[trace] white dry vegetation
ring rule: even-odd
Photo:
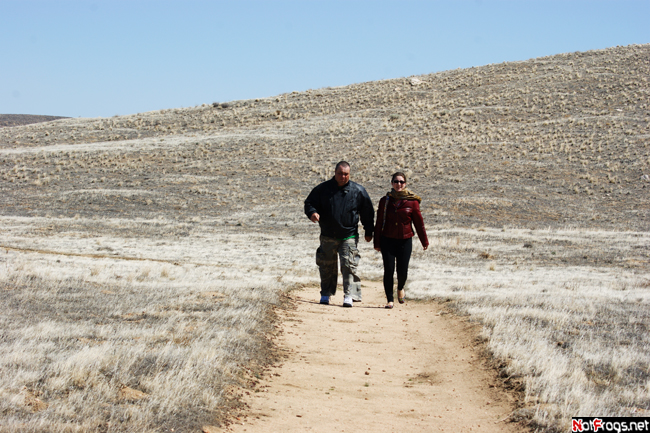
[[[550,430],[567,431],[570,419],[578,414],[599,414],[603,416],[648,416],[650,412],[650,273],[629,267],[630,263],[641,261],[647,263],[650,250],[650,233],[588,231],[572,229],[531,231],[510,229],[458,230],[442,230],[432,233],[433,241],[428,253],[418,255],[410,276],[409,294],[417,299],[437,299],[446,302],[456,311],[484,325],[482,335],[505,383],[524,393],[524,405],[510,416],[514,419],[531,418],[537,426]],[[594,265],[586,262],[593,255],[599,256],[601,263]]]
[[[298,285],[318,284],[313,259],[318,229],[302,215],[302,202],[314,184],[331,176],[334,164],[343,158],[352,163],[353,179],[365,185],[375,203],[386,192],[390,173],[400,169],[409,176],[410,187],[423,197],[422,207],[432,244],[428,252],[415,251],[411,268],[409,297],[446,300],[456,311],[483,324],[483,337],[506,382],[525,393],[521,409],[511,417],[530,419],[539,430],[563,430],[571,415],[639,414],[649,410],[648,285],[650,262],[650,114],[648,89],[650,45],[636,45],[444,72],[435,74],[299,92],[268,98],[95,119],[67,119],[0,129],[0,281],[3,299],[0,376],[2,431],[160,431],[164,428],[193,431],[205,424],[223,422],[238,398],[231,385],[249,386],[270,359],[273,310],[279,306],[282,292]],[[362,241],[362,278],[381,279],[381,259]]]
[[[263,235],[211,233],[208,227],[200,236],[189,236],[167,243],[164,236],[152,237],[152,231],[164,224],[157,222],[103,222],[105,226],[142,233],[137,239],[95,236],[74,228],[90,222],[79,219],[61,221],[65,232],[32,241],[26,231],[40,231],[48,221],[10,218],[2,220],[3,233],[14,248],[2,250],[0,285],[3,309],[0,315],[3,332],[0,342],[0,410],[3,415],[1,431],[158,431],[162,428],[198,432],[203,425],[215,425],[228,407],[236,408],[230,388],[249,387],[273,356],[269,339],[274,333],[271,307],[280,305],[279,294],[283,274],[290,271],[290,285],[302,279],[292,266],[278,269],[277,260],[266,247],[261,256],[256,247],[266,245],[269,238]]]

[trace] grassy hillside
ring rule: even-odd
[[[302,214],[302,202],[313,186],[332,175],[334,164],[343,158],[352,164],[352,178],[366,186],[375,204],[388,189],[391,172],[406,171],[412,189],[423,197],[423,210],[432,248],[414,253],[408,296],[446,300],[458,311],[483,324],[486,347],[500,365],[504,381],[524,391],[521,409],[512,419],[526,419],[547,430],[564,429],[571,415],[648,413],[649,346],[650,196],[649,108],[650,44],[556,56],[256,99],[98,119],[68,119],[0,129],[0,266],[8,271],[0,279],[5,310],[0,317],[7,331],[0,340],[0,408],[14,430],[23,425],[75,431],[137,431],[171,425],[197,427],[225,414],[233,397],[228,390],[263,372],[268,346],[267,338],[281,291],[319,281],[313,258],[318,230]],[[381,278],[381,258],[364,243],[361,270],[363,279]],[[124,397],[125,388],[145,393],[136,397]],[[210,368],[210,376],[185,373]]]
[[[275,98],[241,101],[103,119],[72,119],[0,130],[0,144],[4,150],[1,172],[4,211],[19,215],[42,215],[46,209],[30,208],[24,203],[34,194],[53,193],[57,199],[49,203],[49,212],[73,216],[99,208],[107,215],[175,214],[189,217],[197,214],[219,218],[223,206],[212,206],[215,197],[224,197],[224,192],[241,197],[234,210],[291,196],[297,204],[316,182],[329,176],[337,159],[350,160],[354,178],[366,185],[375,199],[387,190],[387,176],[398,168],[412,175],[412,185],[424,198],[425,217],[432,222],[466,226],[474,225],[540,227],[575,226],[647,230],[649,220],[648,181],[641,178],[650,173],[648,144],[648,45],[572,54],[444,72],[436,74],[280,95]],[[166,197],[144,206],[109,195],[60,200],[59,191],[70,182],[78,189],[126,190],[156,188]]]

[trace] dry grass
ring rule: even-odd
[[[421,255],[411,275],[409,295],[421,299],[434,298],[448,301],[455,310],[483,324],[483,335],[492,356],[500,362],[501,375],[505,383],[525,392],[524,408],[515,415],[530,415],[538,426],[566,432],[571,417],[586,413],[601,416],[629,416],[648,413],[650,406],[650,341],[648,330],[650,323],[650,277],[647,267],[650,256],[650,233],[593,232],[580,230],[506,231],[488,230],[482,231],[442,231],[432,244],[431,254]],[[492,251],[490,260],[474,252],[488,250]],[[646,263],[646,268],[637,268],[637,262]],[[594,264],[594,253],[600,264]]]
[[[4,245],[0,259],[0,295],[6,308],[0,315],[4,332],[0,341],[0,405],[3,416],[2,431],[160,431],[168,429],[197,431],[202,426],[229,422],[223,417],[238,410],[238,388],[253,388],[260,374],[275,357],[271,343],[275,331],[273,307],[280,306],[280,289],[313,280],[306,266],[308,255],[302,250],[296,260],[285,263],[288,251],[269,248],[277,242],[292,242],[291,238],[250,233],[236,226],[224,229],[210,224],[178,224],[164,220],[139,221],[1,217]]]
[[[637,414],[648,409],[648,315],[650,175],[648,86],[650,45],[641,45],[494,65],[422,76],[287,94],[276,97],[99,119],[71,119],[0,129],[0,282],[4,301],[0,397],[5,431],[162,431],[162,425],[195,426],[221,417],[231,404],[227,390],[267,356],[269,319],[283,289],[318,282],[313,257],[318,231],[302,214],[302,200],[316,183],[331,176],[333,164],[342,158],[352,162],[352,177],[367,187],[375,204],[386,191],[390,174],[398,169],[410,175],[411,187],[423,197],[423,211],[432,242],[431,251],[414,253],[409,297],[449,299],[455,309],[483,323],[487,347],[502,366],[504,378],[525,391],[525,415],[543,430],[562,429],[570,415]],[[362,277],[380,279],[381,258],[365,243],[362,247]]]
[[[0,405],[3,416],[3,431],[157,431],[163,427],[181,430],[214,423],[229,410],[236,407],[227,391],[229,386],[239,386],[256,380],[246,372],[261,373],[265,358],[273,359],[267,338],[274,334],[270,306],[278,305],[278,285],[268,274],[247,269],[248,278],[241,278],[242,272],[216,265],[175,264],[171,261],[128,260],[99,257],[82,253],[71,255],[69,250],[64,254],[34,252],[4,251],[1,264],[7,271],[0,279],[0,295],[5,306],[0,318],[4,332],[0,341]],[[52,249],[61,248],[60,239],[50,239]],[[150,253],[145,246],[139,253]],[[88,243],[99,245],[97,238]]]

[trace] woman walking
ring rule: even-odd
[[[403,304],[405,300],[405,294],[404,287],[407,279],[409,262],[412,250],[412,239],[414,235],[412,224],[414,225],[424,250],[428,248],[429,243],[427,237],[422,216],[419,205],[422,199],[406,188],[406,175],[400,171],[392,175],[392,190],[380,200],[374,234],[374,248],[382,254],[384,269],[383,282],[387,300],[386,308],[393,308],[394,302],[393,289],[395,266],[397,270],[397,281],[398,301]]]

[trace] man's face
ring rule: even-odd
[[[349,182],[350,176],[350,167],[342,166],[340,166],[336,169],[335,174],[335,179],[339,187],[343,186]]]

